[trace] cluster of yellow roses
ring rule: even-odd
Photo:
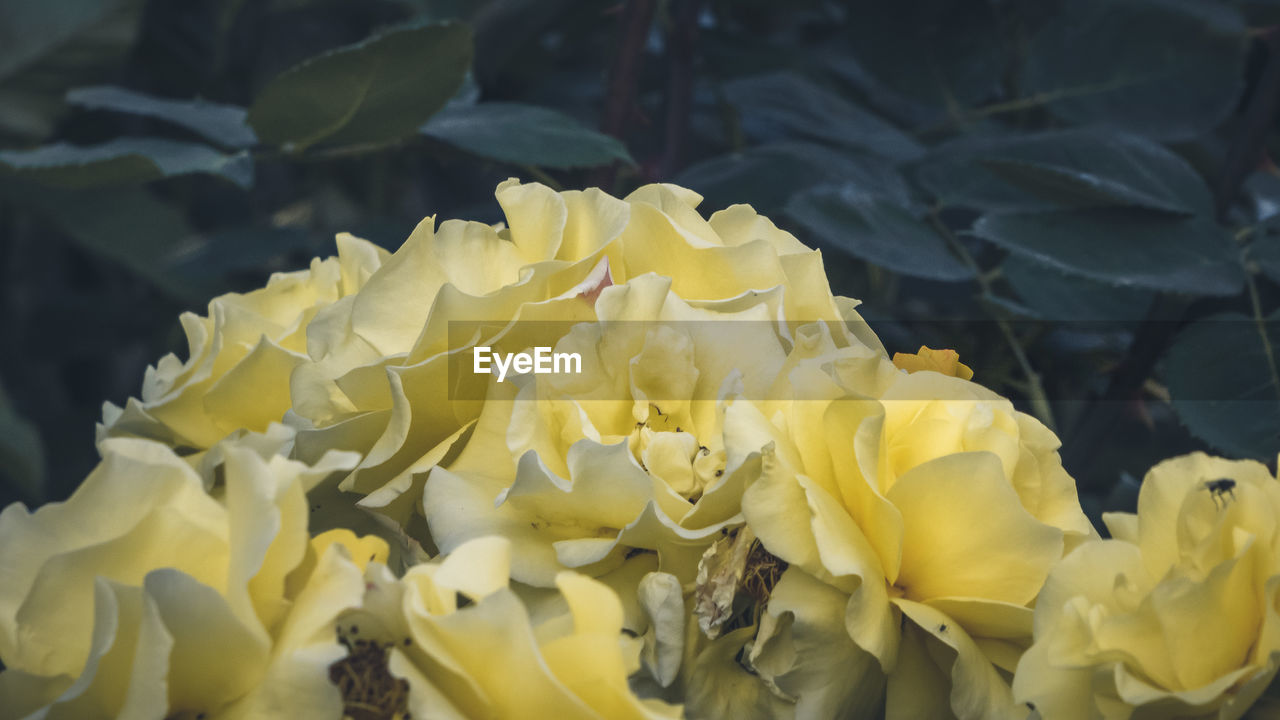
[[[352,236],[338,236],[338,256],[271,279],[265,289],[213,299],[207,317],[183,316],[190,358],[165,357],[146,375],[140,399],[104,408],[99,466],[69,500],[32,511],[14,504],[0,516],[0,718],[878,718],[1235,718],[1261,706],[1280,661],[1280,483],[1262,464],[1193,455],[1159,464],[1144,481],[1137,515],[1107,515],[1110,539],[1102,541],[1083,513],[1052,432],[979,384],[951,352],[889,357],[848,298],[832,296],[819,255],[744,205],[701,217],[696,194],[672,185],[647,185],[624,199],[508,181],[496,190],[507,224],[425,220],[394,255]],[[580,373],[497,377],[457,372],[476,346],[515,353],[545,340],[551,327],[556,350],[581,357]]]

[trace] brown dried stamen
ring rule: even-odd
[[[352,625],[349,629],[340,627],[338,631],[338,641],[348,649],[348,656],[330,665],[328,678],[341,692],[344,704],[344,715],[354,720],[411,720],[408,708],[408,685],[405,680],[392,676],[388,667],[388,653],[394,642],[381,643],[373,640],[354,638],[358,633],[358,626]]]
[[[767,551],[759,540],[755,540],[749,552],[740,586],[741,591],[750,596],[761,606],[767,603],[773,589],[788,566],[786,562]]]

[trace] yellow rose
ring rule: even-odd
[[[1061,467],[1054,434],[1001,398],[972,382],[931,371],[900,372],[878,398],[836,394],[828,403],[796,403],[770,415],[759,414],[749,405],[730,406],[727,420],[758,438],[750,444],[764,448],[761,477],[743,495],[743,515],[769,554],[791,565],[789,570],[842,591],[847,599],[844,627],[857,646],[874,656],[886,677],[886,711],[888,719],[955,715],[961,718],[1021,717],[1026,713],[1014,705],[1008,679],[1030,637],[1033,602],[1051,568],[1067,548],[1095,535],[1077,502],[1073,482]],[[823,380],[808,370],[793,372],[791,383],[800,388]]]
[[[265,287],[246,294],[230,293],[211,300],[207,317],[185,312],[180,319],[187,338],[189,356],[185,363],[170,353],[146,372],[140,399],[130,398],[123,409],[106,402],[98,438],[127,436],[151,438],[185,450],[205,450],[236,430],[265,431],[271,422],[279,422],[291,406],[289,383],[292,370],[306,360],[308,324],[320,309],[356,291],[388,254],[368,242],[344,234],[337,237],[338,257],[313,261],[309,270],[273,275]]]
[[[66,502],[48,504],[32,514],[16,503],[0,513],[0,645],[0,718],[20,718],[37,711],[49,719],[189,717],[250,718],[284,707],[306,717],[340,717],[341,695],[328,681],[326,668],[345,654],[333,634],[333,620],[343,610],[360,602],[364,587],[359,568],[336,546],[313,558],[303,575],[295,574],[308,552],[306,488],[334,471],[351,467],[356,458],[336,452],[314,467],[260,452],[254,439],[221,444],[213,494],[205,491],[206,480],[168,447],[149,440],[118,438],[102,442],[103,461]]]
[[[1259,462],[1226,460],[1197,453],[1164,461],[1150,470],[1141,486],[1137,514],[1113,513],[1103,516],[1114,539],[1080,545],[1053,570],[1036,604],[1034,642],[1018,665],[1014,683],[1015,696],[1049,719],[1154,717],[1240,719],[1275,677],[1280,659],[1280,615],[1276,614],[1280,579],[1280,482]]]
[[[831,295],[819,256],[746,206],[734,206],[704,219],[697,212],[698,195],[671,185],[649,185],[620,200],[596,190],[555,192],[544,186],[510,180],[496,190],[508,223],[497,226],[452,220],[436,225],[433,218],[426,219],[354,296],[344,298],[318,313],[308,330],[309,360],[292,373],[293,423],[299,430],[299,457],[331,447],[358,450],[366,457],[341,487],[359,495],[378,494],[362,504],[405,524],[419,499],[426,472],[462,449],[479,414],[484,387],[460,395],[449,383],[449,363],[473,347],[509,337],[522,322],[553,321],[569,325],[596,320],[595,305],[604,288],[650,274],[667,278],[672,292],[691,304],[730,301],[751,303],[756,295],[771,294],[773,306],[792,329],[816,320],[842,324],[865,345],[879,349],[879,344],[853,309],[856,302]],[[450,338],[450,322],[486,321],[494,324],[476,337]]]
[[[538,608],[528,607],[508,585],[509,542],[500,538],[480,538],[464,544],[442,560],[414,566],[399,580],[375,563],[369,567],[363,605],[342,615],[336,629],[352,653],[333,668],[333,675],[351,706],[376,711],[378,717],[429,717],[443,720],[545,718],[568,720],[652,720],[681,717],[680,708],[657,700],[639,700],[628,686],[628,677],[639,668],[640,642],[623,634],[624,610],[618,598],[604,584],[569,571],[556,576],[554,596],[541,596]]]
[[[480,419],[465,448],[452,464],[431,471],[422,497],[423,511],[437,546],[446,553],[473,537],[498,533],[515,541],[513,576],[523,582],[547,587],[564,568],[595,575],[614,570],[640,550],[657,553],[660,568],[686,583],[693,582],[701,553],[729,526],[738,524],[742,489],[759,474],[758,447],[739,448],[726,444],[725,406],[767,400],[779,375],[798,363],[861,362],[893,372],[884,354],[841,332],[844,326],[805,326],[801,336],[824,332],[825,346],[793,342],[777,319],[781,293],[760,293],[749,301],[700,302],[697,308],[674,294],[670,278],[646,275],[601,290],[594,309],[599,322],[579,324],[555,348],[556,352],[574,352],[584,360],[581,374],[529,375],[501,384],[494,380]],[[365,502],[386,502],[378,492]]]

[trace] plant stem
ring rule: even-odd
[[[1266,139],[1269,131],[1273,126],[1280,106],[1280,30],[1273,29],[1266,32],[1267,59],[1262,72],[1244,110],[1240,128],[1234,133],[1215,190],[1215,207],[1219,221],[1224,220],[1244,181],[1258,166],[1265,154]]]
[[[665,146],[660,163],[660,170],[663,177],[669,177],[682,168],[686,160],[688,138],[693,95],[694,69],[698,31],[698,19],[704,0],[676,0],[673,24],[668,36],[668,77],[665,126]]]
[[[625,142],[625,133],[628,122],[635,109],[640,70],[645,45],[656,7],[656,0],[627,0],[623,8],[620,20],[622,31],[617,54],[610,69],[605,108],[601,126],[603,132]],[[618,171],[619,163],[615,162],[592,173],[590,184],[610,192]]]
[[[1052,410],[1039,375],[1032,366],[1021,344],[1008,321],[1003,318],[993,315],[996,324],[1014,356],[1027,381],[1027,396],[1033,412],[1039,420],[1052,430],[1056,430]],[[972,271],[976,281],[985,296],[993,296],[991,282],[987,274],[949,228],[939,219],[936,209],[929,213],[929,220],[934,227],[944,238],[955,253]]]
[[[560,183],[543,170],[536,166],[532,165],[521,165],[522,169],[526,171],[530,176],[547,186],[558,192],[563,189]]]
[[[1255,323],[1260,336],[1272,379],[1272,384],[1276,391],[1278,398],[1280,398],[1280,368],[1277,364],[1277,358],[1269,337],[1266,317],[1263,311],[1256,283],[1252,273],[1246,268],[1245,276]]]

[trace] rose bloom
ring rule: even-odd
[[[1019,664],[1013,687],[1018,698],[1048,719],[1157,717],[1162,718],[1241,718],[1274,678],[1280,659],[1280,617],[1277,613],[1277,590],[1280,586],[1280,482],[1259,462],[1226,460],[1197,453],[1161,462],[1149,471],[1140,489],[1137,513],[1111,513],[1103,516],[1113,538],[1080,545],[1053,570],[1036,604],[1034,642]]]
[[[1015,706],[1008,680],[1031,636],[1032,605],[1051,568],[1068,549],[1095,534],[1077,503],[1074,483],[1061,466],[1054,434],[995,394],[970,381],[929,370],[900,373],[878,398],[857,397],[832,389],[828,403],[793,403],[780,414],[759,414],[749,405],[729,407],[728,413],[762,439],[762,476],[743,495],[743,515],[767,553],[789,564],[784,581],[829,586],[843,597],[843,613],[824,608],[831,592],[787,593],[790,614],[825,619],[828,634],[843,632],[873,661],[851,664],[850,677],[884,674],[887,718],[950,717],[970,718],[1025,717],[1026,709]],[[875,716],[876,704],[841,694],[837,671],[820,663],[796,656],[780,664],[762,657],[776,629],[764,624],[753,651],[766,679],[801,689],[799,674],[818,675],[827,696],[822,703],[857,707],[860,717]],[[789,377],[797,388],[826,382],[821,376],[802,368]],[[857,657],[834,641],[827,648]]]
[[[845,323],[868,346],[879,344],[853,309],[857,302],[831,296],[820,256],[746,206],[734,206],[705,219],[696,211],[699,195],[672,185],[648,185],[619,200],[597,190],[556,192],[544,186],[510,180],[495,192],[507,219],[505,226],[428,218],[358,291],[319,312],[306,332],[310,360],[293,371],[291,424],[299,429],[300,458],[335,447],[360,451],[365,458],[341,487],[366,498],[360,503],[405,525],[413,519],[427,471],[461,451],[474,429],[484,395],[483,378],[468,378],[482,385],[461,391],[450,385],[449,365],[476,345],[494,345],[524,322],[550,321],[568,326],[597,320],[595,306],[602,289],[650,274],[668,279],[671,291],[690,304],[752,298],[757,293],[774,293],[773,309],[794,326],[817,320]],[[449,324],[471,321],[492,323],[474,337],[451,337]]]
[[[526,603],[508,583],[511,544],[503,538],[489,537],[468,541],[443,559],[413,566],[398,580],[377,562],[369,565],[362,605],[340,616],[337,627],[352,654],[332,672],[352,707],[377,710],[376,717],[429,717],[443,720],[545,718],[569,720],[653,720],[682,717],[679,706],[637,698],[628,685],[628,676],[639,670],[643,641],[623,634],[624,608],[617,596],[602,583],[569,571],[556,576],[554,591],[540,595],[536,603]]]
[[[776,318],[782,292],[760,293],[754,298],[702,303],[695,308],[675,294],[668,278],[646,275],[602,289],[594,307],[599,322],[578,324],[555,348],[584,358],[581,374],[530,375],[492,386],[474,433],[456,461],[430,472],[421,504],[434,540],[445,553],[472,537],[498,533],[514,540],[513,576],[526,583],[548,587],[561,570],[572,568],[595,576],[610,572],[641,552],[656,553],[660,569],[692,584],[702,552],[729,526],[739,524],[742,489],[759,475],[758,446],[738,447],[725,423],[725,406],[766,398],[780,372],[800,362],[861,362],[893,371],[882,351],[867,347],[839,326],[804,326],[799,335],[823,334],[825,347],[788,338]]]
[[[103,461],[66,502],[46,504],[33,514],[17,503],[0,512],[0,621],[0,718],[44,717],[52,719],[189,717],[234,718],[293,716],[340,718],[341,696],[327,678],[327,667],[345,654],[332,630],[340,612],[359,603],[364,586],[360,570],[370,556],[350,557],[330,539],[309,547],[305,489],[334,471],[352,466],[354,456],[334,452],[313,468],[263,450],[272,443],[263,437],[228,441],[216,447],[220,460],[205,479],[167,446],[149,440],[118,438],[102,442]],[[369,552],[373,559],[386,558],[384,545]]]
[[[130,398],[123,409],[106,402],[98,438],[129,436],[155,439],[186,451],[207,449],[235,430],[265,431],[272,422],[279,422],[291,406],[289,382],[292,371],[306,360],[308,324],[322,308],[355,292],[389,254],[364,240],[345,234],[337,237],[338,257],[313,260],[308,270],[273,275],[265,287],[245,294],[230,293],[211,300],[207,317],[185,312],[180,318],[188,343],[188,359],[184,362],[170,353],[146,371],[140,399]]]

